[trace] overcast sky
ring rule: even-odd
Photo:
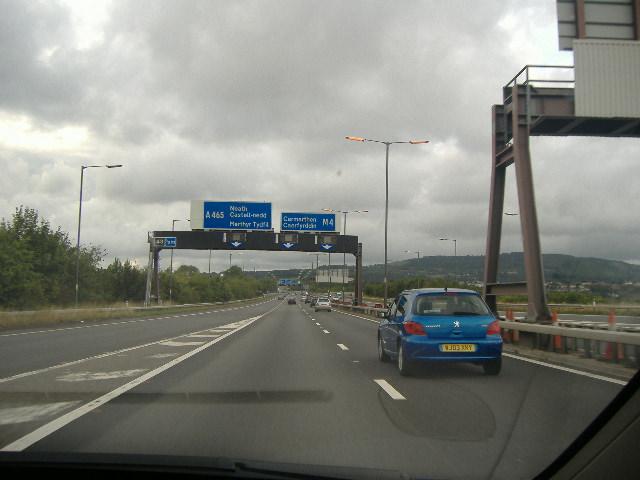
[[[501,103],[501,88],[526,64],[574,64],[571,52],[558,52],[555,0],[523,1],[206,1],[0,1],[0,216],[8,218],[19,204],[31,207],[75,238],[81,164],[123,163],[122,169],[92,169],[85,172],[82,241],[106,248],[108,263],[116,256],[146,263],[148,230],[171,229],[171,219],[188,219],[191,199],[272,201],[275,229],[279,228],[279,211],[318,211],[322,209],[368,209],[370,213],[348,216],[348,233],[358,235],[363,243],[365,264],[382,262],[384,239],[384,146],[345,141],[345,134],[387,140],[429,139],[429,145],[393,145],[390,156],[389,258],[394,261],[413,257],[404,250],[420,251],[422,255],[453,255],[453,242],[438,241],[440,237],[457,238],[458,255],[484,254],[491,168],[491,104]],[[639,139],[532,138],[532,155],[543,252],[639,261],[638,182],[640,175],[640,143]],[[310,267],[311,257],[302,253],[246,253],[234,256],[233,263],[249,268]],[[518,216],[504,217],[502,252],[522,251]],[[175,264],[188,263],[207,269],[208,252],[176,252]],[[508,170],[506,211],[518,212],[513,167]],[[213,253],[213,271],[228,267],[228,254]],[[189,228],[184,221],[175,228]]]

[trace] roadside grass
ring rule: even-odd
[[[259,298],[205,305],[201,304],[197,305],[162,307],[153,306],[146,308],[137,307],[119,308],[44,309],[31,311],[15,312],[0,312],[0,330],[14,330],[37,327],[47,327],[77,323],[94,322],[115,319],[153,317],[157,315],[164,316],[177,313],[196,313],[196,312],[217,310],[226,308],[230,305],[250,305],[259,302],[269,297],[257,297]]]

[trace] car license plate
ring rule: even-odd
[[[476,344],[440,344],[440,351],[445,352],[476,352]]]

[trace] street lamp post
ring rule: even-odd
[[[81,221],[83,191],[83,184],[84,170],[90,168],[100,168],[105,167],[110,169],[113,168],[119,168],[124,165],[118,164],[109,164],[107,165],[87,165],[89,166],[82,165],[81,168],[79,207],[78,223],[77,238],[77,243],[76,250],[77,248],[76,271],[75,294],[75,307],[78,308],[79,298],[79,277],[80,255],[80,243]]]
[[[170,268],[169,291],[169,304],[173,303],[172,302],[172,295],[173,273],[173,258],[174,250],[172,247],[170,257]],[[176,231],[175,230],[175,223],[181,221],[183,221],[182,219],[173,219],[172,222],[172,232]],[[184,221],[190,221],[190,219],[185,219]]]
[[[362,142],[371,142],[384,144],[386,153],[385,156],[385,233],[384,238],[385,250],[384,255],[385,259],[384,266],[384,306],[387,307],[388,287],[388,280],[387,269],[388,259],[387,255],[388,247],[388,205],[389,201],[388,196],[388,191],[389,179],[388,181],[389,151],[390,145],[395,144],[425,144],[430,142],[426,140],[394,141],[394,142],[369,139],[360,137],[346,136],[347,140]]]
[[[417,251],[405,250],[405,253],[413,253],[417,254],[417,259],[420,259],[420,251]]]
[[[307,255],[315,255],[316,257],[316,262],[315,275],[314,282],[317,288],[319,272],[319,259],[320,253],[307,253]],[[312,272],[313,270],[313,259],[312,261]]]
[[[231,268],[232,264],[232,257],[233,253],[230,252],[229,255],[229,268]],[[234,252],[238,255],[242,255],[242,252]]]
[[[337,210],[326,208],[321,209],[324,211],[336,213],[342,213],[344,218],[343,223],[343,235],[347,235],[347,214],[352,213],[368,213],[368,210],[353,210],[349,211],[345,210]],[[344,303],[344,287],[345,281],[346,259],[346,253],[343,253],[343,258],[342,281],[342,300]]]
[[[454,267],[457,267],[457,261],[455,260],[457,257],[457,240],[455,239],[444,238],[440,238],[440,241],[452,241],[454,244]]]
[[[441,241],[452,241],[454,244],[454,257],[457,257],[457,240],[455,239],[444,238],[440,238]]]

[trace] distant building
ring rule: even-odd
[[[316,283],[324,283],[341,284],[343,279],[343,268],[342,264],[337,266],[326,267],[322,267],[316,272],[315,279]],[[349,269],[348,265],[344,270],[344,283],[347,284],[355,279],[351,275],[350,267]]]

